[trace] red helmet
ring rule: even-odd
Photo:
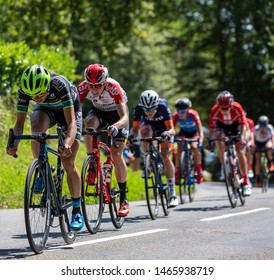
[[[100,64],[91,64],[85,69],[84,74],[85,82],[90,83],[88,84],[96,85],[103,84],[106,80],[108,76],[108,70],[104,65]]]
[[[229,107],[234,100],[234,99],[233,95],[229,92],[225,90],[221,92],[220,92],[218,96],[217,95],[216,103],[221,107]]]

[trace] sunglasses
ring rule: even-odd
[[[183,114],[187,112],[189,110],[185,109],[179,109],[176,111],[180,114]]]
[[[47,92],[46,90],[45,92],[43,92],[33,97],[36,98],[40,98],[44,96]]]
[[[98,83],[94,84],[93,84],[87,81],[85,81],[90,87],[98,89],[102,87],[104,84],[105,83],[96,84]]]
[[[223,111],[226,111],[230,109],[230,107],[221,107],[219,108]]]
[[[158,106],[155,106],[150,108],[142,107],[142,108],[144,112],[152,112],[156,111],[157,107]]]

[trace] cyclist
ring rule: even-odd
[[[268,164],[269,172],[274,172],[273,151],[274,135],[274,131],[273,126],[269,123],[269,119],[267,116],[263,115],[258,118],[258,123],[255,127],[254,131],[255,147],[255,175],[256,179],[255,184],[256,187],[261,187],[262,183],[260,179],[260,164],[261,152],[263,148],[264,150],[265,148],[268,161]]]
[[[225,90],[219,93],[216,100],[216,104],[211,108],[210,117],[210,139],[217,138],[222,138],[229,135],[237,135],[239,132],[241,136],[241,142],[239,139],[236,143],[236,149],[239,161],[239,165],[243,181],[242,185],[243,187],[243,196],[249,196],[252,192],[250,183],[247,174],[248,173],[247,162],[245,151],[245,147],[246,143],[244,136],[245,132],[245,126],[246,120],[244,112],[242,106],[238,102],[234,102],[234,97],[229,91]],[[223,156],[225,149],[225,144],[221,141],[216,141],[217,153],[220,161],[223,166]]]
[[[35,64],[27,68],[23,73],[21,79],[17,109],[16,123],[14,129],[14,134],[22,134],[27,114],[30,101],[34,100],[37,104],[31,116],[31,126],[32,134],[44,133],[49,128],[56,124],[66,128],[66,137],[64,141],[64,149],[60,150],[62,163],[67,174],[67,180],[72,199],[73,207],[72,220],[70,226],[71,230],[80,230],[83,226],[83,219],[80,208],[81,198],[81,180],[79,172],[75,164],[75,159],[80,143],[82,123],[82,114],[79,99],[76,88],[64,77],[46,69],[45,67]],[[39,143],[32,141],[31,145],[34,158],[39,158]],[[38,177],[35,187],[35,191],[42,191],[44,185],[41,177]],[[18,148],[18,142],[16,142],[14,147],[7,147],[7,154],[14,155]]]
[[[192,103],[189,98],[184,97],[179,99],[175,102],[175,106],[177,111],[172,114],[174,126],[176,127],[176,124],[180,129],[177,136],[189,138],[195,138],[200,137],[199,141],[200,147],[202,147],[204,135],[202,124],[198,112],[192,109]],[[197,173],[197,183],[199,184],[203,182],[202,172],[202,157],[201,152],[199,148],[198,142],[191,143],[191,148],[193,153],[195,165]],[[178,143],[176,157],[175,156],[176,168],[176,183],[180,183],[179,182],[180,157],[183,149],[183,143]]]
[[[171,156],[173,138],[172,138],[175,134],[174,126],[172,120],[172,115],[170,110],[166,99],[160,99],[158,93],[153,90],[146,90],[141,93],[138,105],[134,109],[133,117],[132,134],[133,138],[137,138],[140,129],[140,138],[147,138],[161,135],[163,138],[169,141],[169,149],[166,149],[166,143],[161,143],[161,156],[163,160],[165,172],[169,188],[169,197],[170,207],[174,207],[178,205],[178,202],[174,185],[175,185],[175,178],[174,165],[172,161]],[[141,149],[143,153],[147,152],[149,148],[149,143],[141,142]]]
[[[91,64],[84,70],[84,81],[79,84],[77,88],[81,104],[87,99],[91,101],[90,109],[85,117],[84,122],[85,128],[90,127],[95,129],[104,127],[108,125],[107,129],[110,135],[112,135],[117,139],[116,143],[118,147],[110,147],[115,166],[119,166],[119,168],[115,168],[115,173],[120,192],[120,207],[118,215],[122,217],[127,216],[129,212],[129,204],[126,197],[127,173],[127,166],[123,156],[123,151],[125,148],[125,143],[128,137],[129,129],[129,120],[126,93],[117,81],[109,77],[108,69],[102,64]],[[91,154],[92,144],[92,136],[86,134],[85,139],[86,150],[88,154]],[[124,142],[120,140],[124,138]]]

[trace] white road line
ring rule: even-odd
[[[63,248],[68,248],[87,245],[92,244],[104,242],[121,239],[144,235],[151,234],[164,231],[166,231],[169,229],[153,229],[155,230],[150,230],[139,232],[132,233],[130,234],[126,234],[110,237],[103,238],[94,240],[85,241],[77,243],[70,244],[68,245],[64,245],[53,247],[49,247],[47,251],[50,251]]]
[[[215,217],[202,219],[199,221],[213,221],[215,220],[229,218],[235,216],[244,215],[257,212],[272,209],[270,208],[259,208],[255,209],[248,211],[236,213],[223,215]]]

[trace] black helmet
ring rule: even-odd
[[[192,106],[192,102],[188,99],[190,98],[188,98],[184,97],[186,98],[181,98],[176,101],[175,103],[175,107],[178,109],[182,109],[182,110],[190,108]]]
[[[269,121],[269,118],[267,116],[263,115],[261,116],[260,116],[258,120],[258,124],[264,126],[268,125]]]

